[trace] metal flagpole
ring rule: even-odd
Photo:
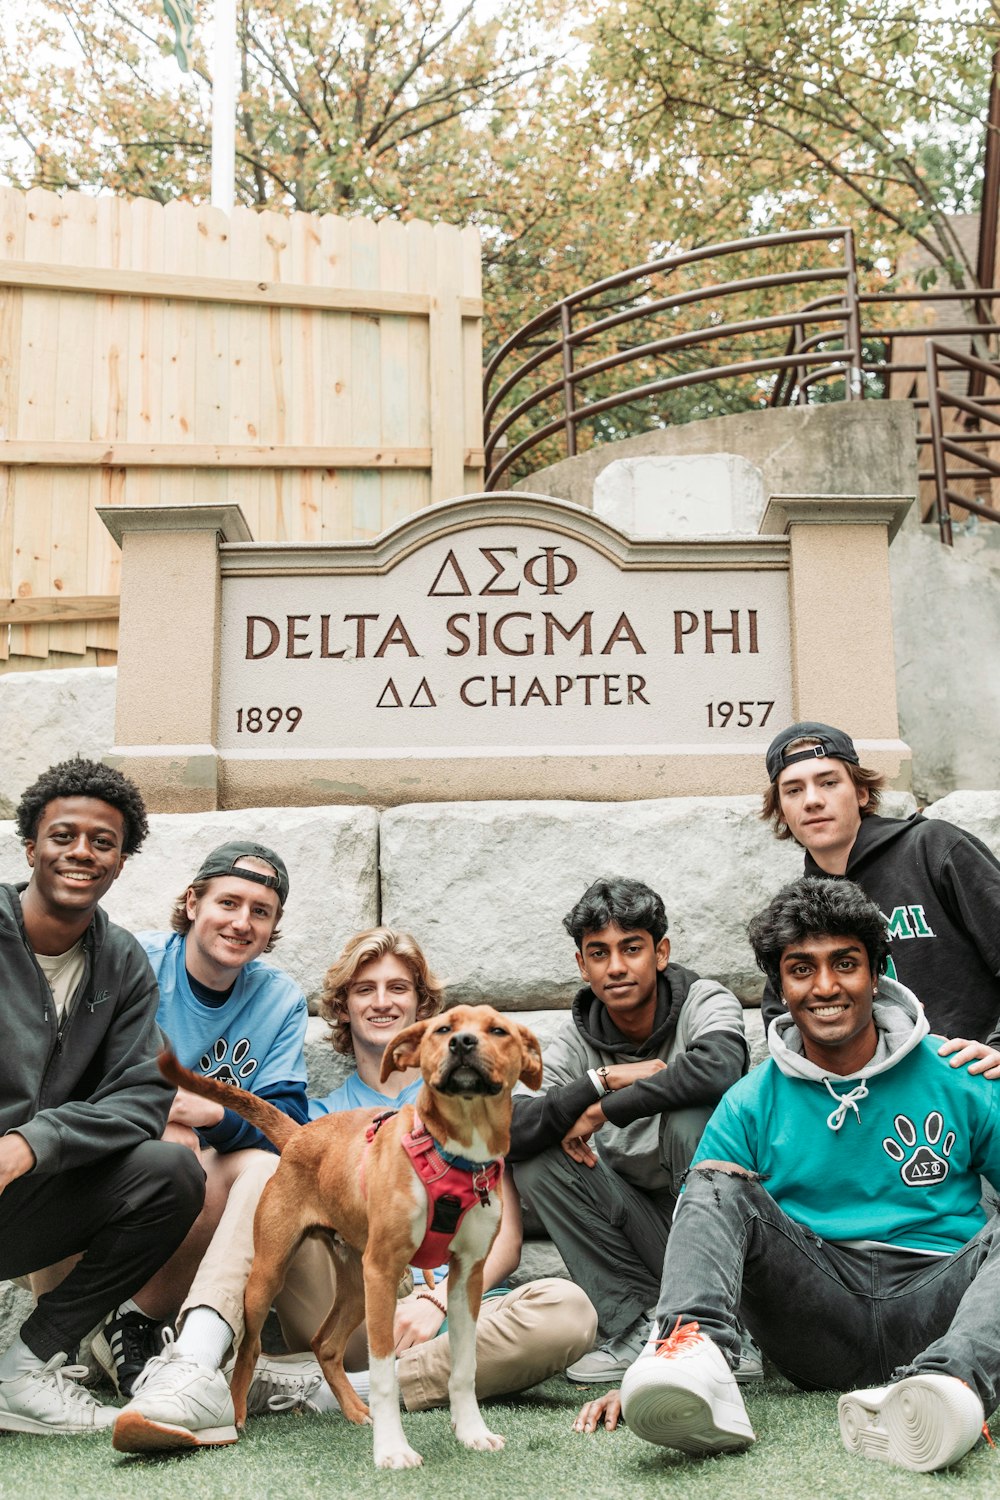
[[[211,204],[229,214],[233,210],[235,191],[235,67],[236,45],[236,0],[215,0],[215,17],[212,94],[213,103],[211,153],[212,162],[211,183]]]

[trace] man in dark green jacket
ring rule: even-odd
[[[0,999],[4,1044],[0,1052],[0,1278],[23,1276],[75,1255],[80,1257],[62,1282],[45,1292],[0,1361],[0,1429],[40,1434],[88,1433],[112,1425],[117,1410],[99,1405],[73,1378],[83,1372],[67,1364],[83,1338],[167,1259],[197,1217],[204,1195],[204,1177],[191,1151],[160,1141],[173,1095],[155,1065],[162,1038],[156,1023],[157,988],[145,956],[135,938],[108,920],[98,904],[149,831],[138,788],[120,773],[97,763],[75,758],[49,769],[24,793],[15,815],[32,875],[25,886],[0,885]]]

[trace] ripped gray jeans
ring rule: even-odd
[[[739,1356],[738,1324],[743,1321],[764,1352],[787,1378],[803,1389],[847,1390],[882,1384],[892,1377],[930,1371],[957,1376],[978,1391],[988,1416],[1000,1403],[1000,1216],[994,1217],[957,1253],[944,1257],[904,1251],[860,1248],[824,1242],[783,1213],[759,1179],[714,1169],[690,1171],[667,1244],[657,1315],[661,1337],[677,1322],[695,1320],[734,1364]]]

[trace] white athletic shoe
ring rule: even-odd
[[[920,1472],[936,1471],[956,1463],[972,1449],[983,1431],[985,1416],[981,1399],[964,1381],[948,1375],[930,1372],[909,1376],[885,1387],[857,1391],[842,1395],[837,1406],[842,1440],[848,1451],[866,1458]]]
[[[298,1410],[315,1413],[329,1412],[340,1408],[328,1386],[318,1361],[310,1355],[271,1356],[262,1354],[257,1362],[247,1396],[247,1414],[251,1415]]]
[[[0,1429],[40,1435],[55,1434],[81,1435],[94,1433],[112,1426],[118,1414],[117,1408],[102,1405],[76,1382],[88,1373],[87,1366],[67,1365],[67,1355],[61,1352],[41,1366],[14,1379],[0,1382]]]
[[[621,1389],[622,1415],[631,1431],[648,1441],[694,1455],[743,1450],[756,1440],[737,1382],[721,1350],[693,1321],[682,1325],[680,1319],[666,1339],[652,1338],[623,1378]]]
[[[222,1371],[210,1369],[179,1353],[175,1344],[166,1344],[163,1354],[152,1358],[136,1382],[131,1400],[117,1415],[113,1436],[113,1447],[120,1452],[141,1452],[228,1444],[237,1442],[234,1409],[228,1385]]]

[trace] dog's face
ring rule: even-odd
[[[540,1045],[531,1031],[491,1007],[461,1005],[408,1027],[388,1044],[380,1067],[383,1083],[393,1071],[419,1066],[426,1085],[440,1093],[468,1097],[476,1095],[495,1095],[512,1088],[519,1079],[533,1090],[542,1085],[542,1063]]]

